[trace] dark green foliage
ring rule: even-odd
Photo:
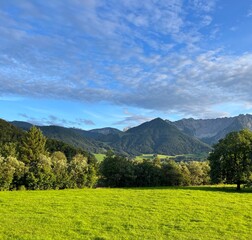
[[[46,150],[51,153],[58,151],[60,151],[64,153],[68,161],[70,161],[77,153],[84,155],[82,156],[87,156],[89,155],[88,152],[87,152],[82,149],[74,147],[64,142],[54,139],[47,139],[46,144]]]
[[[109,153],[105,158],[101,164],[100,169],[101,177],[101,183],[106,186],[115,187],[128,187],[133,185],[134,179],[135,178],[134,174],[134,170],[133,163],[129,160],[126,157],[117,155],[113,155]]]
[[[135,165],[135,174],[136,176],[135,185],[140,187],[149,186],[147,187],[161,186],[162,184],[162,174],[161,167],[153,162],[149,160],[143,160],[143,162],[137,163]]]
[[[29,164],[37,160],[40,156],[40,154],[46,154],[45,146],[46,142],[46,138],[43,135],[40,129],[39,129],[34,126],[32,126],[28,132],[25,135],[22,140],[20,149],[21,151],[21,158],[24,163]]]
[[[23,136],[23,131],[15,127],[9,123],[1,119],[0,120],[0,143],[18,142],[20,141],[20,140]]]
[[[228,134],[224,139],[220,140],[218,144],[214,145],[214,149],[209,158],[211,169],[211,178],[213,183],[218,183],[222,181],[228,183],[236,183],[238,191],[240,189],[240,185],[245,182],[249,179],[252,173],[252,132],[248,130],[242,130],[239,132],[233,132]]]
[[[18,157],[17,149],[18,147],[18,143],[16,142],[5,142],[7,143],[2,143],[2,145],[0,147],[0,155],[4,157],[12,156],[13,157]]]
[[[122,156],[116,155],[115,156],[113,152],[109,152],[104,160],[100,166],[100,172],[101,178],[99,184],[103,186],[116,187],[148,187],[163,186],[200,185],[209,183],[209,167],[208,162],[188,162],[186,163],[182,162],[178,163],[172,160],[166,160],[162,162],[157,157],[153,160],[144,159],[143,161],[136,161],[130,160]]]
[[[53,188],[55,180],[55,176],[53,173],[52,169],[52,165],[50,157],[48,157],[42,154],[40,154],[38,158],[34,161],[33,160],[30,164],[29,170],[26,176],[26,187],[33,190],[40,189],[42,190],[49,189]]]
[[[106,146],[102,143],[96,141],[92,139],[85,136],[85,131],[80,129],[68,128],[61,127],[57,126],[41,126],[39,127],[45,136],[49,138],[54,139],[61,141],[62,141],[75,147],[75,148],[79,148],[84,149],[90,152],[101,152]]]
[[[164,163],[162,167],[163,179],[162,184],[166,186],[178,186],[183,185],[184,181],[182,172],[179,166],[176,162],[172,160],[168,160],[168,161]]]
[[[19,146],[19,144],[24,135],[24,132],[21,130],[15,127],[9,123],[1,119],[0,120],[0,155],[5,157],[9,156],[18,157],[17,154],[17,149]]]
[[[81,149],[77,149],[65,143],[55,140],[46,139],[39,128],[33,127],[27,132],[22,132],[4,121],[0,121],[0,126],[3,130],[0,136],[0,190],[27,189],[54,189],[73,188],[77,187],[81,188],[86,187],[94,187],[97,181],[97,163],[94,156]]]

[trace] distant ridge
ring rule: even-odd
[[[237,131],[241,130],[245,128],[252,130],[252,115],[248,114],[244,115],[240,115],[235,117],[216,118],[218,119],[201,119],[197,120],[192,118],[188,119],[183,119],[178,121],[172,122],[176,127],[188,135],[193,136],[201,140],[206,143],[211,145],[218,142],[220,139],[225,137],[225,135],[233,131]]]
[[[160,118],[157,118],[151,121],[146,122],[136,127],[131,128],[121,137],[119,141],[114,143],[112,146],[120,151],[125,152],[136,155],[143,153],[157,153],[171,155],[206,152],[211,150],[210,146],[201,142],[201,141],[195,138],[185,134],[178,129],[174,125],[169,123],[165,121]]]
[[[87,131],[74,128],[68,128],[56,126],[39,126],[39,127],[47,137],[63,141],[76,147],[80,147],[91,152],[106,152],[106,150],[111,148],[119,153],[129,155],[137,155],[145,153],[157,153],[171,155],[190,153],[209,152],[211,149],[211,145],[217,142],[227,134],[232,131],[238,131],[245,128],[252,130],[252,115],[247,114],[229,118],[205,119],[183,119],[173,122],[159,118],[154,119],[135,127],[133,127],[124,132],[117,129],[108,127],[106,128],[94,129]],[[32,125],[32,124],[24,122],[14,121],[12,124],[27,131]]]

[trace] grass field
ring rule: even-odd
[[[252,219],[252,193],[247,192],[237,193],[233,189],[214,187],[179,187],[181,188],[131,189],[94,189],[72,190],[32,191],[0,192],[0,239],[97,239],[196,239],[234,239],[238,240],[251,239]]]
[[[185,160],[189,159],[190,160],[203,160],[207,158],[207,154],[206,153],[202,153],[200,154],[184,154],[172,156],[159,154],[157,156],[161,159],[173,158],[173,159],[177,157],[181,157]],[[144,160],[142,159],[146,159],[153,160],[154,158],[154,154],[143,154],[138,156],[137,157],[136,155],[135,160],[140,161]],[[94,154],[95,158],[100,162],[104,159],[106,155],[104,154]]]
[[[103,161],[106,155],[104,154],[93,154],[98,162],[99,162]]]
[[[184,154],[172,156],[168,155],[157,154],[157,156],[161,159],[168,159],[172,158],[172,159],[180,157],[184,159],[185,160],[205,160],[207,157],[208,156],[207,153],[201,153],[199,154]],[[152,160],[154,159],[154,155],[152,154],[141,154],[143,155],[136,156],[135,159],[138,160],[148,159]]]

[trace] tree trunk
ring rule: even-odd
[[[241,185],[240,187],[241,184],[239,180],[237,183],[237,191],[240,191],[241,189]]]

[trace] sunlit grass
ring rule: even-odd
[[[0,192],[0,239],[117,239],[240,239],[251,239],[252,219],[251,213],[252,207],[252,193],[248,192],[237,193],[233,188],[205,187],[182,187],[178,188],[112,189],[93,189],[50,191],[30,191]]]
[[[155,157],[156,156],[160,158],[161,159],[172,159],[180,157],[184,159],[182,160],[205,160],[207,157],[207,153],[201,153],[197,154],[183,154],[171,156],[171,155],[156,154],[158,155],[152,154],[143,154],[135,157],[135,160],[140,161],[144,159],[146,159],[153,160]]]
[[[106,155],[104,154],[93,154],[98,162],[99,162],[103,161]]]

